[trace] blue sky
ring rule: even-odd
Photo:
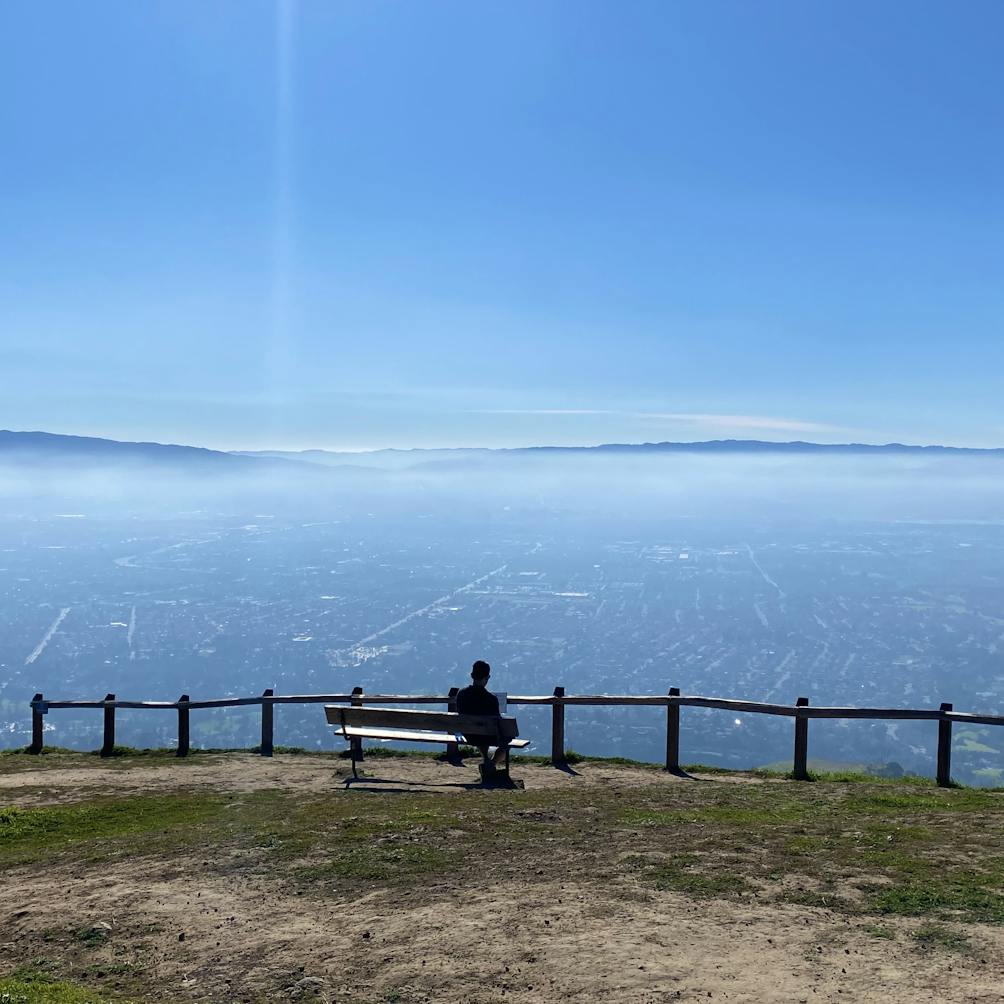
[[[1004,444],[1004,127],[1004,8],[998,3],[842,2],[552,2],[102,1],[7,0],[0,8],[0,426],[238,448],[514,445],[729,437]]]

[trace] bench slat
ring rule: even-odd
[[[415,710],[366,707],[348,707],[333,705],[325,705],[325,712],[328,723],[335,726],[344,725],[355,728],[411,729],[465,734],[500,735],[508,740],[518,735],[516,720],[508,715],[498,718],[491,716],[462,715],[452,712],[432,712]],[[437,741],[455,741],[451,735],[450,739]]]
[[[442,743],[453,742],[466,743],[463,733],[437,733],[425,731],[414,731],[359,727],[348,727],[343,730],[340,726],[334,729],[334,737],[345,739],[358,738],[397,741]],[[530,740],[524,739],[512,739],[509,744],[513,748],[524,748],[530,744]]]
[[[428,731],[416,731],[350,726],[343,730],[340,726],[334,729],[334,735],[338,738],[367,738],[403,741],[443,743],[464,741],[455,733],[440,733]]]

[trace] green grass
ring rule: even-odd
[[[915,775],[905,775],[901,777],[884,777],[855,770],[809,770],[808,775],[810,780],[834,783],[863,784],[889,784],[928,787],[936,785],[934,779]],[[791,777],[791,773],[787,773],[785,777]]]
[[[1004,860],[998,853],[1004,842],[1004,800],[997,794],[976,789],[945,790],[869,779],[868,783],[824,782],[818,785],[727,785],[684,799],[678,789],[670,789],[671,798],[657,799],[632,791],[631,804],[616,811],[617,822],[632,829],[632,838],[701,852],[699,862],[670,868],[658,886],[701,897],[721,888],[726,896],[732,887],[730,876],[739,876],[774,899],[858,913],[927,917],[1004,924]],[[826,890],[835,875],[843,875],[840,894]],[[779,886],[777,881],[786,875],[791,881]]]
[[[981,789],[935,789],[923,793],[909,790],[885,791],[874,789],[865,789],[850,792],[842,804],[843,810],[852,814],[872,814],[893,810],[900,811],[907,810],[913,815],[929,810],[940,812],[984,812],[993,805]],[[1004,811],[1004,802],[997,809]]]
[[[451,856],[442,850],[422,845],[405,844],[377,847],[350,845],[329,851],[328,860],[321,863],[297,867],[294,877],[302,883],[325,882],[338,879],[352,879],[376,882],[401,884],[408,879],[443,873],[451,867]]]
[[[962,873],[928,883],[907,883],[877,890],[871,897],[869,906],[881,913],[911,916],[956,916],[964,920],[973,920],[987,923],[1004,924],[1004,895],[987,887],[987,877]]]
[[[105,928],[99,927],[88,927],[77,930],[74,934],[75,938],[85,946],[95,948],[105,943],[108,939],[108,932]]]
[[[972,950],[971,938],[964,933],[939,924],[929,924],[917,929],[910,935],[920,948],[934,948],[956,953],[967,954]]]
[[[796,804],[785,802],[775,802],[765,799],[763,804],[755,805],[714,804],[696,806],[692,808],[654,811],[631,809],[624,810],[621,816],[622,821],[629,825],[650,826],[673,826],[683,823],[710,823],[742,827],[751,827],[793,822],[802,818],[804,814],[803,808]]]
[[[791,769],[776,769],[772,766],[766,766],[758,767],[747,770],[740,770],[713,765],[694,763],[682,765],[681,770],[687,774],[718,776],[750,776],[761,779],[773,779],[778,780],[790,778]]]
[[[876,938],[894,941],[898,938],[896,931],[886,925],[876,924],[874,925],[866,925],[863,929],[865,932]]]
[[[41,968],[27,966],[18,968],[6,978],[0,977],[0,1003],[5,1004],[125,1004],[124,999],[117,996],[113,997],[98,993],[77,984],[56,979]]]
[[[165,840],[173,836],[183,839],[193,834],[193,828],[213,815],[222,800],[212,796],[198,795],[169,795],[86,802],[70,805],[46,807],[0,807],[0,862],[9,865],[30,863],[67,850],[86,855],[89,850],[102,857],[116,839],[142,837],[152,853],[163,846]],[[156,834],[160,840],[150,840]]]
[[[60,755],[80,755],[77,751],[72,750],[68,748],[55,746],[44,746],[39,755],[43,756]],[[33,760],[35,755],[29,753],[29,746],[0,750],[0,758],[27,756],[32,756]]]
[[[703,868],[700,860],[693,854],[682,854],[667,862],[656,862],[640,857],[632,859],[631,864],[641,869],[643,880],[658,890],[681,893],[696,899],[710,899],[733,898],[754,889],[743,876],[733,871],[727,871],[720,867]]]

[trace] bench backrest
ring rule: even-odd
[[[377,707],[349,707],[333,705],[325,705],[325,712],[328,723],[336,726],[405,729],[491,736],[503,739],[512,739],[518,736],[516,718],[457,714],[453,712],[437,712]]]

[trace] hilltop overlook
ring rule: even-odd
[[[0,427],[0,1004],[627,1004],[1004,1003],[1004,318],[1001,192],[1004,4],[601,1],[525,3],[193,0],[153,3],[16,0],[3,5],[2,309]]]
[[[1004,793],[857,778],[824,778],[801,784],[767,773],[731,773],[691,767],[686,777],[612,761],[577,761],[566,772],[522,760],[514,768],[526,791],[480,790],[472,760],[457,768],[425,756],[369,757],[361,781],[347,785],[349,764],[328,755],[201,754],[182,761],[157,753],[99,760],[90,755],[51,753],[38,759],[10,753],[0,758],[0,855],[6,939],[0,949],[0,991],[14,1000],[83,1004],[104,1002],[316,1000],[344,1004],[585,1001],[968,1001],[996,1001],[1004,948]]]

